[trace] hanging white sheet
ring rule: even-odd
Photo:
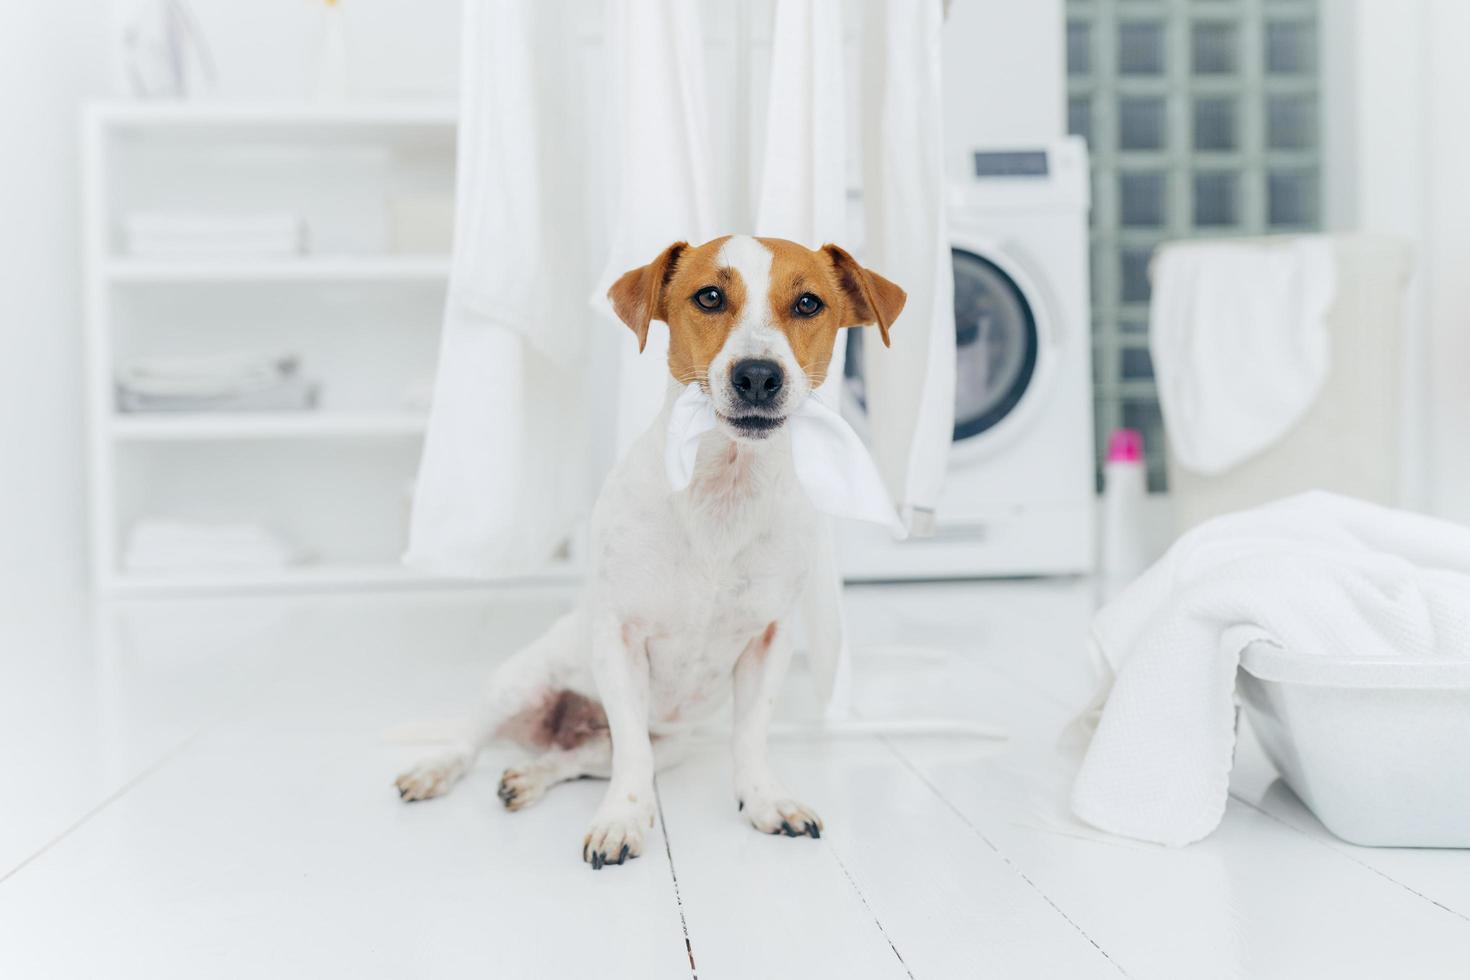
[[[618,391],[618,443],[620,456],[661,411],[671,384],[667,368],[668,331],[661,324],[649,330],[646,348],[640,355],[636,339],[614,316],[605,293],[621,274],[652,261],[666,246],[680,239],[697,245],[715,236],[710,192],[709,127],[717,123],[710,118],[705,92],[704,45],[696,4],[681,0],[608,0],[605,43],[612,65],[611,79],[615,182],[610,255],[590,301],[622,331]]]
[[[1245,241],[1219,240],[1169,243],[1159,249],[1151,263],[1150,349],[1169,446],[1177,464],[1206,476],[1224,473],[1282,440],[1313,406],[1330,372],[1331,348],[1327,318],[1337,292],[1337,265],[1332,237],[1312,235]]]
[[[866,231],[864,263],[903,287],[909,293],[906,308],[892,332],[892,349],[865,355],[863,365],[868,417],[875,458],[913,533],[922,535],[932,530],[933,513],[943,487],[953,430],[955,370],[952,263],[946,222],[941,89],[941,35],[944,11],[940,2],[895,3],[890,0],[864,0],[863,38],[865,71],[862,83],[863,177]]]
[[[580,154],[567,142],[582,130],[575,47],[567,44],[571,7],[511,0],[466,0],[463,9],[463,45],[455,252],[430,419],[413,502],[406,564],[440,573],[478,577],[519,573],[541,568],[564,540],[586,506],[586,411],[581,380],[590,320],[579,289],[567,289],[568,270],[586,269],[585,179]]]

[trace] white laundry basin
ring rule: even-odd
[[[1261,745],[1286,782],[1333,834],[1352,843],[1374,846],[1470,848],[1470,662],[1417,663],[1371,662],[1296,654],[1259,641],[1243,650],[1237,688]]]

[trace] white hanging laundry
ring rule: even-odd
[[[477,577],[533,570],[548,561],[586,507],[587,408],[582,380],[589,317],[579,288],[568,288],[567,275],[583,275],[588,262],[584,154],[567,142],[587,129],[576,86],[573,10],[563,4],[532,4],[511,0],[466,0],[463,10],[463,45],[454,262],[430,418],[414,499],[406,563],[431,571]]]
[[[776,0],[772,33],[771,69],[761,174],[755,223],[756,235],[789,239],[813,249],[831,241],[841,245],[847,241],[846,198],[847,189],[843,35],[840,0]],[[839,336],[821,393],[829,405],[837,407],[845,356],[845,337]]]
[[[761,176],[755,227],[758,235],[786,238],[815,249],[825,242],[843,243],[846,231],[846,159],[843,32],[840,0],[776,0],[772,33],[771,67]]]
[[[699,25],[697,5],[683,0],[608,0],[605,44],[613,64],[611,131],[617,149],[611,156],[616,169],[610,255],[591,299],[593,307],[619,325],[624,345],[620,348],[618,425],[619,456],[661,412],[670,383],[667,366],[668,334],[664,327],[648,331],[646,349],[640,353],[636,339],[617,320],[606,297],[607,289],[626,271],[644,265],[671,243],[682,239],[698,245],[714,237],[707,130],[712,123],[707,107],[704,80],[704,42]]]
[[[582,111],[573,68],[575,52],[564,40],[575,19],[557,10],[567,4],[528,4],[514,0],[465,0],[463,17],[464,49],[451,298],[466,311],[487,322],[516,332],[551,360],[565,362],[581,355],[588,324],[571,300],[561,302],[569,269],[580,271],[585,260],[586,219],[585,160],[576,142]]]
[[[953,432],[956,354],[953,311],[953,274],[947,228],[941,92],[942,6],[939,2],[894,3],[889,0],[866,0],[864,6],[863,177],[866,230],[865,263],[904,287],[909,296],[904,314],[891,332],[892,349],[864,358],[863,370],[870,429],[875,458],[912,532],[929,534],[945,478]]]
[[[1151,263],[1150,349],[1169,446],[1179,466],[1206,475],[1220,474],[1270,447],[1287,434],[1315,402],[1329,373],[1330,341],[1326,317],[1336,296],[1336,261],[1332,239],[1324,235],[1257,241],[1172,242],[1159,250]]]
[[[815,249],[828,242],[845,243],[848,239],[846,212],[847,175],[843,29],[840,0],[777,0],[774,11],[769,91],[755,228],[759,236],[786,238]],[[801,609],[806,633],[805,649],[817,696],[840,716],[848,711],[844,696],[835,690],[838,676],[845,676],[848,651],[844,641],[841,602],[842,583],[836,555],[833,521],[824,519]],[[838,337],[825,381],[813,397],[831,409],[839,408],[846,349],[846,334]],[[894,510],[884,494],[883,502],[891,521]]]

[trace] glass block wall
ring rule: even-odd
[[[1094,373],[1099,454],[1105,450],[1107,433],[1120,425],[1142,430],[1147,448],[1151,490],[1165,489],[1164,438],[1148,348],[1149,258],[1155,246],[1168,239],[1287,233],[1318,228],[1321,203],[1318,111],[1317,0],[1067,0],[1068,127],[1089,143],[1093,176],[1092,234]]]

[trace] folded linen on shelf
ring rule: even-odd
[[[179,212],[134,212],[123,218],[123,240],[126,253],[137,257],[154,258],[286,257],[299,254],[305,250],[306,226],[301,216],[286,211],[250,214],[222,214]]]
[[[116,378],[117,406],[121,412],[218,411],[272,411],[309,410],[317,405],[320,386],[300,376],[300,359],[297,355],[219,354],[199,356],[150,356],[134,358],[119,369]]]
[[[127,572],[158,572],[188,570],[220,570],[277,569],[305,561],[305,554],[275,531],[254,522],[214,523],[157,518],[143,518],[134,523],[129,532],[123,562]]]
[[[251,391],[193,395],[166,395],[141,392],[119,384],[117,391],[117,404],[119,411],[127,413],[199,412],[309,411],[317,407],[320,391],[319,384],[292,376],[271,387]]]
[[[164,396],[210,395],[224,393],[241,393],[270,387],[299,372],[300,358],[293,354],[220,353],[203,355],[137,356],[124,364],[118,372],[118,382],[140,393]]]

